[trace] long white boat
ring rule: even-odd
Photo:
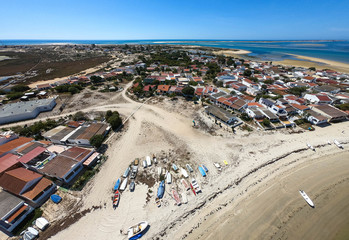
[[[149,168],[152,164],[150,156],[146,156],[147,167],[148,166]]]
[[[128,178],[125,178],[122,183],[119,189],[120,191],[124,191],[126,188],[128,180]]]
[[[299,192],[301,195],[309,205],[313,208],[315,207],[314,203],[312,201],[308,196],[303,190],[299,190]]]
[[[336,140],[334,140],[334,143],[338,148],[343,149],[343,146]]]
[[[133,226],[129,227],[128,232],[128,239],[132,240],[141,238],[149,224],[145,221],[143,221]]]
[[[183,168],[181,168],[181,172],[183,176],[183,177],[188,178],[188,174],[186,170]]]
[[[312,150],[315,151],[314,147],[311,145],[307,143],[307,147]]]
[[[170,172],[167,172],[166,177],[166,182],[167,184],[171,184],[172,182],[172,177]]]

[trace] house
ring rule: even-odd
[[[18,136],[17,134],[16,134],[12,131],[3,131],[5,132],[0,132],[0,145],[2,145],[19,137]]]
[[[220,121],[225,124],[230,125],[235,124],[233,123],[239,122],[239,119],[235,116],[227,111],[216,106],[208,106],[205,110],[207,114],[213,116],[215,119]]]
[[[307,120],[312,124],[316,125],[320,125],[328,122],[328,118],[312,110],[307,110],[306,112],[305,110],[305,115]]]
[[[322,86],[318,86],[314,87],[314,90],[320,92],[324,92],[328,93],[335,94],[339,93],[341,89],[339,87],[335,87],[330,85],[320,85]]]
[[[332,102],[332,101],[327,95],[323,94],[305,94],[304,99],[308,100],[310,103],[315,104],[331,104]]]
[[[273,113],[266,108],[259,108],[259,111],[261,111],[263,115],[264,114],[270,121],[271,122],[278,122],[279,120],[279,118]]]
[[[0,191],[0,230],[4,232],[6,234],[10,236],[12,236],[12,232],[18,225],[22,223],[24,219],[26,219],[29,214],[35,209],[26,203],[21,199],[5,191]]]
[[[295,104],[289,104],[293,107],[294,107],[299,115],[303,116],[307,110],[311,110],[309,109],[311,108],[305,105]]]
[[[111,128],[106,124],[102,123],[90,123],[92,124],[81,126],[77,128],[72,132],[61,139],[61,142],[65,142],[69,144],[73,144],[75,145],[91,147],[90,139],[94,136],[96,135],[100,135],[105,136]]]
[[[33,138],[20,137],[18,138],[13,140],[6,143],[2,145],[0,145],[0,157],[4,156],[7,153],[14,153],[16,149],[17,149],[24,145],[29,143],[30,142],[34,140]]]
[[[337,122],[345,120],[348,116],[349,115],[345,112],[338,109],[333,106],[326,104],[324,105],[317,105],[313,106],[312,110],[326,117],[327,117],[330,122]]]
[[[246,110],[245,110],[249,117],[259,120],[264,119],[265,117],[265,113],[264,115],[262,111],[259,111],[259,108],[263,108],[263,105],[259,104],[261,103],[254,102],[252,103],[248,103]]]
[[[166,94],[168,93],[171,86],[169,85],[158,85],[157,89],[157,93],[160,94]]]
[[[47,83],[45,84],[40,84],[36,86],[37,88],[37,90],[41,91],[42,90],[46,90],[52,88],[52,85]]]
[[[0,178],[0,185],[3,189],[24,199],[33,207],[37,207],[44,203],[49,197],[56,189],[56,185],[51,181],[44,177],[40,174],[29,170],[24,168],[17,168],[12,170],[6,171]]]
[[[306,76],[302,78],[302,81],[305,82],[316,82],[316,78],[311,76]]]
[[[20,157],[19,156],[9,153],[0,158],[0,178],[3,174],[3,173],[9,170],[15,169],[16,168],[21,167],[21,163],[18,161],[16,160]]]

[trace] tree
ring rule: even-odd
[[[96,84],[102,82],[102,78],[99,76],[94,76],[96,75],[92,76],[91,75],[90,79],[93,84]]]
[[[195,86],[199,84],[198,83],[194,81],[189,81],[189,85]]]
[[[104,139],[104,136],[102,135],[93,135],[95,136],[91,137],[90,142],[91,145],[98,149],[102,144]]]
[[[253,74],[252,73],[250,69],[246,69],[243,74],[245,77],[249,77]]]
[[[17,85],[11,88],[11,91],[14,92],[24,92],[30,89],[28,86],[19,84],[20,85]]]
[[[118,114],[114,114],[110,117],[109,117],[107,122],[110,124],[113,130],[117,130],[122,124],[122,120],[120,116]]]
[[[299,96],[303,95],[301,94],[307,90],[307,88],[305,87],[295,87],[288,89],[289,92],[295,95]]]
[[[10,93],[5,96],[10,100],[14,100],[22,97],[23,95],[23,93],[21,92],[13,92],[15,93]]]
[[[108,120],[110,116],[111,117],[113,114],[111,110],[108,110],[106,113],[106,117],[105,115],[106,120]]]
[[[87,120],[87,117],[84,115],[86,114],[81,111],[78,111],[78,112],[74,114],[73,119],[75,121]]]
[[[182,92],[184,96],[193,96],[195,91],[195,89],[193,87],[187,86],[184,88],[183,88]]]
[[[266,118],[264,118],[262,123],[263,123],[264,126],[270,126],[270,120]]]
[[[78,88],[77,90],[77,88],[72,86],[73,87],[69,87],[68,90],[72,95],[77,93],[80,92]]]
[[[216,81],[215,85],[218,87],[223,87],[223,82],[221,81]]]

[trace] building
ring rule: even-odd
[[[317,125],[319,125],[324,124],[328,122],[328,118],[312,110],[307,110],[305,115],[306,115],[307,120],[312,124]]]
[[[338,109],[333,106],[329,105],[317,105],[313,106],[312,110],[326,117],[327,117],[330,122],[336,122],[343,121],[347,119],[348,115],[347,113]]]
[[[216,106],[208,106],[205,111],[206,111],[206,113],[212,116],[216,119],[224,123],[224,124],[231,125],[238,123],[236,122],[241,122],[241,120],[229,112]]]
[[[323,94],[305,94],[304,99],[308,100],[310,103],[315,104],[331,104],[332,102],[332,101],[327,95]]]
[[[7,153],[13,153],[18,149],[23,146],[34,140],[33,138],[20,137],[18,138],[13,140],[6,143],[2,145],[0,145],[0,157],[4,156]]]
[[[21,199],[5,191],[0,191],[0,230],[2,231],[6,234],[10,236],[12,236],[12,232],[34,209],[34,208],[30,206]]]
[[[14,122],[22,121],[24,120],[36,118],[41,112],[50,111],[56,106],[56,103],[55,98],[49,98],[47,99],[42,99],[30,101],[13,103],[3,105],[0,109],[0,125],[3,124]]]
[[[0,132],[0,145],[2,145],[8,142],[17,138],[18,138],[18,135],[16,134],[12,131],[8,131],[4,132]]]

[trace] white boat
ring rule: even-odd
[[[214,165],[220,172],[222,169],[219,163],[214,163]]]
[[[160,176],[162,172],[162,168],[160,167],[158,167],[157,170],[158,175]]]
[[[192,178],[192,185],[196,193],[202,192],[201,191],[201,190],[196,180],[197,179]]]
[[[187,196],[185,192],[184,191],[181,195],[181,201],[183,204],[187,204],[188,202]]]
[[[339,148],[343,149],[343,146],[336,140],[334,140],[334,144]]]
[[[188,178],[189,175],[188,175],[187,171],[183,168],[181,168],[181,172],[183,176],[183,177]]]
[[[128,232],[128,239],[131,240],[137,239],[141,238],[145,231],[148,226],[148,223],[145,221],[143,221],[133,226],[129,227]]]
[[[314,208],[315,206],[313,202],[312,201],[308,196],[303,190],[299,190],[299,192],[301,195],[310,206]]]
[[[172,180],[172,177],[170,172],[167,172],[166,176],[166,180],[167,184],[171,184]]]
[[[329,144],[327,145],[331,145],[331,141],[329,139],[327,143]]]
[[[38,217],[35,221],[35,224],[39,229],[43,231],[44,230],[49,226],[49,223],[45,218],[41,217],[39,219]]]
[[[128,179],[126,178],[125,178],[122,183],[119,189],[120,191],[124,191],[126,188]]]
[[[147,156],[146,159],[147,165],[149,168],[152,164],[150,156]]]
[[[128,177],[130,171],[130,167],[128,167],[125,171],[123,175],[124,178]]]
[[[307,147],[312,150],[315,151],[314,147],[311,145],[307,143]]]
[[[154,155],[153,157],[153,160],[154,164],[157,164],[157,159]]]
[[[145,160],[143,160],[143,164],[142,162],[144,168],[147,168],[147,161]]]
[[[23,235],[23,240],[32,240],[38,237],[39,236],[39,232],[34,228],[32,227],[28,227],[26,231],[22,232],[21,235]]]

